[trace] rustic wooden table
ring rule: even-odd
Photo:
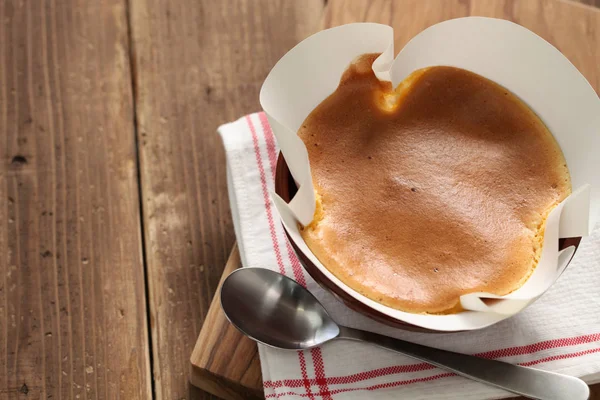
[[[223,151],[215,131],[217,125],[259,109],[257,92],[270,67],[297,42],[327,24],[331,8],[352,10],[350,21],[364,11],[363,19],[400,3],[343,1],[159,0],[1,0],[0,5],[0,152],[0,311],[0,399],[201,399],[211,397],[188,385],[189,358],[234,239],[227,197]],[[431,12],[446,7],[447,2],[433,2]],[[520,7],[515,1],[505,0],[505,8]],[[596,17],[586,29],[600,29]],[[406,11],[418,0],[401,2]]]

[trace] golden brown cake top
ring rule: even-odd
[[[536,266],[543,237],[543,224],[548,212],[571,192],[570,178],[562,152],[551,134],[535,114],[508,90],[474,73],[453,67],[433,67],[415,72],[394,92],[389,84],[378,81],[370,67],[377,55],[365,55],[348,68],[335,92],[325,100],[308,116],[299,132],[308,149],[318,202],[315,221],[301,232],[309,247],[326,267],[346,284],[372,299],[403,311],[438,313],[456,311],[460,295],[479,291],[505,295],[520,287]]]

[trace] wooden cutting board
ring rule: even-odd
[[[600,11],[593,7],[568,1],[552,0],[479,0],[475,1],[459,0],[347,1],[341,0],[332,0],[327,3],[320,28],[326,28],[352,22],[368,21],[390,24],[395,28],[395,51],[400,50],[409,39],[427,27],[447,19],[473,15],[509,19],[530,29],[554,45],[569,58],[578,69],[585,75],[598,93],[600,86]],[[217,297],[214,298],[191,357],[191,384],[224,399],[263,399],[260,365],[255,343],[241,335],[226,319],[222,311]],[[224,272],[223,277],[241,266],[237,246],[232,252]],[[600,399],[600,385],[592,388],[592,399]]]
[[[191,357],[191,368],[190,383],[208,392],[227,400],[250,399],[263,399],[262,379],[258,354],[256,343],[244,336],[228,322],[221,308],[219,297],[220,289],[224,279],[234,270],[241,267],[240,257],[237,245],[235,245],[230,255],[217,289],[217,294],[213,299]]]

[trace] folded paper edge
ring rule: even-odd
[[[305,54],[316,50],[320,46],[325,46],[322,41],[318,43],[319,38],[331,37],[349,30],[349,25],[357,26],[372,36],[377,36],[382,45],[379,47],[382,53],[374,62],[373,69],[378,78],[384,80],[389,79],[389,69],[393,61],[394,50],[393,35],[393,30],[389,25],[370,23],[359,23],[355,24],[348,24],[324,30],[305,39],[293,48],[277,62],[263,83],[259,97],[261,105],[267,117],[291,173],[298,186],[298,190],[293,199],[286,205],[300,224],[309,225],[314,216],[316,201],[306,146],[298,136],[296,127],[284,123],[285,114],[277,104],[267,94],[277,89],[293,78],[280,71],[292,57],[296,57],[296,53]],[[347,68],[357,55],[363,54],[360,52],[344,61],[343,69]],[[339,81],[339,77],[329,94],[334,91]],[[335,45],[330,41],[326,43],[327,47]],[[274,82],[276,77],[280,78],[280,82]],[[357,40],[360,36],[353,32]],[[346,49],[350,53],[354,49]],[[306,118],[307,114],[302,119]]]

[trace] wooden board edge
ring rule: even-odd
[[[234,328],[226,319],[221,309],[218,294],[225,278],[233,271],[241,266],[241,262],[238,247],[234,245],[220,280],[215,296],[212,301],[203,326],[197,340],[190,359],[190,376],[189,381],[192,385],[212,394],[228,400],[247,399],[264,399],[262,380],[260,376],[260,364],[256,344]],[[212,350],[221,344],[221,339],[226,342],[239,344],[234,347],[232,357],[241,352],[247,354],[248,350],[253,348],[252,356],[248,361],[246,370],[251,372],[238,377],[228,376],[219,372],[219,366],[214,364]],[[215,330],[219,331],[218,339],[214,334]]]
[[[264,400],[264,393],[262,389],[254,389],[243,385],[237,382],[215,374],[208,370],[191,365],[190,370],[190,383],[194,386],[218,397],[228,400],[244,400],[248,399],[257,400]]]
[[[237,243],[235,243],[231,251],[227,262],[224,268],[223,273],[220,279],[214,296],[211,302],[209,309],[205,318],[205,322],[209,320],[212,315],[217,311],[220,306],[219,301],[219,297],[218,295],[225,279],[230,273],[241,266],[241,260]],[[208,338],[208,330],[204,329],[206,326],[206,322],[202,327],[190,358],[190,362],[193,366],[197,366],[196,360],[198,360],[203,352],[205,344]]]

